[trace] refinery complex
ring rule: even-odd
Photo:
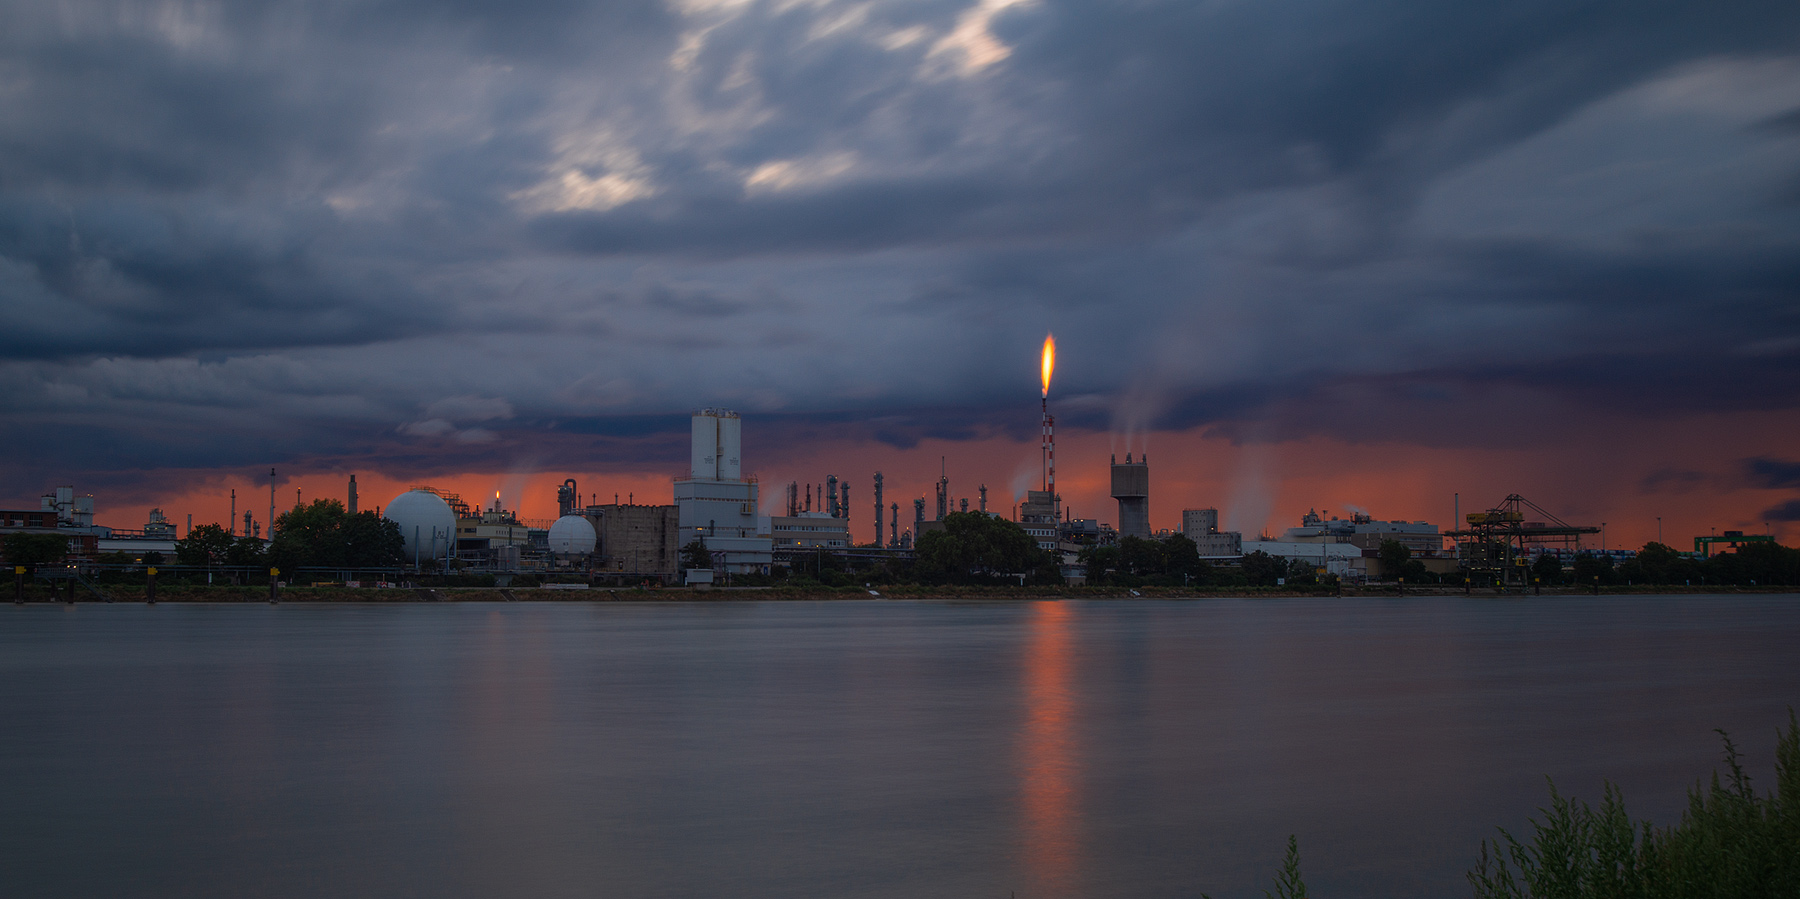
[[[870,498],[859,513],[850,481],[833,474],[820,483],[787,483],[775,514],[765,514],[760,482],[747,472],[742,453],[744,420],[734,411],[710,407],[692,413],[689,467],[673,480],[669,503],[638,502],[636,496],[603,504],[571,477],[557,485],[555,521],[527,520],[502,507],[498,493],[486,508],[430,486],[413,487],[371,511],[394,525],[403,544],[401,568],[415,573],[576,574],[593,583],[709,584],[736,575],[770,575],[822,554],[866,562],[910,559],[920,538],[944,527],[952,513],[973,513],[1013,521],[1050,558],[1066,583],[1081,584],[1087,575],[1083,552],[1128,541],[1186,537],[1202,562],[1225,567],[1258,553],[1352,584],[1395,576],[1381,568],[1383,544],[1399,544],[1409,559],[1437,578],[1460,575],[1502,585],[1524,585],[1528,563],[1547,553],[1562,558],[1597,552],[1582,541],[1601,529],[1567,523],[1518,495],[1462,518],[1452,531],[1424,521],[1382,521],[1360,511],[1343,518],[1312,510],[1278,536],[1223,530],[1214,507],[1182,508],[1178,529],[1157,531],[1149,525],[1153,478],[1146,453],[1109,459],[1110,493],[1118,510],[1115,522],[1073,517],[1056,488],[1055,423],[1049,401],[1055,342],[1047,338],[1043,349],[1040,483],[1007,511],[990,510],[988,486],[977,487],[975,501],[953,498],[945,465],[928,510],[925,497],[912,498],[909,510],[885,495],[882,472],[868,475]],[[0,510],[0,533],[45,533],[65,537],[72,559],[168,559],[175,554],[182,527],[154,509],[141,527],[129,530],[96,524],[94,498],[63,485],[42,496],[38,509]],[[232,540],[272,541],[276,511],[272,486],[265,519],[259,522],[247,502],[240,521],[235,489],[227,525]],[[1770,538],[1729,531],[1695,541],[1697,555]],[[859,545],[850,537],[853,516],[871,522],[873,539]],[[355,475],[345,484],[344,507],[352,516],[360,509]]]

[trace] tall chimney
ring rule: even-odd
[[[944,519],[949,509],[947,470],[947,457],[941,457],[941,475],[936,487],[936,520]]]
[[[356,477],[353,473],[349,478],[348,493],[348,499],[347,510],[349,515],[356,515],[358,512],[358,497]]]
[[[874,474],[874,538],[873,545],[877,548],[883,547],[883,475],[879,471]]]

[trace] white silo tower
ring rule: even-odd
[[[741,479],[741,419],[735,412],[719,409],[703,409],[692,416],[690,477],[697,479],[737,481]]]

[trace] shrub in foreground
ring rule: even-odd
[[[1484,841],[1477,865],[1468,875],[1477,899],[1581,899],[1607,897],[1751,899],[1800,896],[1800,731],[1791,708],[1788,729],[1777,741],[1775,789],[1757,796],[1729,736],[1720,730],[1729,774],[1723,781],[1716,770],[1708,787],[1694,786],[1680,822],[1666,828],[1630,819],[1617,786],[1607,783],[1598,809],[1559,794],[1551,783],[1551,803],[1542,820],[1532,820],[1530,838],[1522,841],[1503,829],[1492,847]]]

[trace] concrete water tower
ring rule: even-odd
[[[1121,537],[1130,536],[1148,539],[1152,536],[1149,522],[1148,507],[1149,481],[1146,454],[1134,463],[1129,452],[1124,463],[1120,463],[1113,457],[1111,467],[1111,494],[1119,503],[1119,533]]]

